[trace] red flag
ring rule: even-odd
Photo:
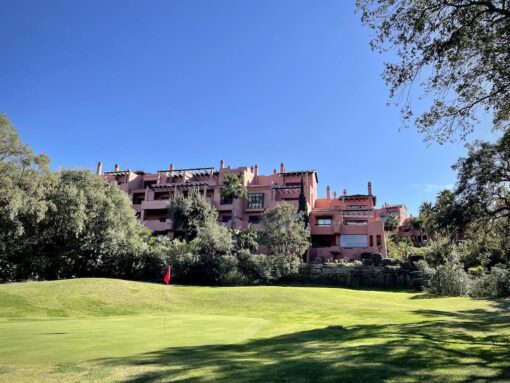
[[[171,275],[171,268],[169,264],[168,267],[167,272],[164,278],[164,283],[168,285],[170,281]]]

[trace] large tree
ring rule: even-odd
[[[191,189],[186,197],[178,192],[169,202],[169,215],[172,220],[177,236],[189,241],[194,239],[198,235],[199,229],[212,222],[216,222],[217,218],[217,212],[215,208],[201,196],[200,192],[196,189]]]
[[[262,219],[261,243],[267,246],[268,254],[275,267],[274,273],[279,277],[297,271],[297,267],[301,260],[301,255],[307,250],[309,245],[310,231],[305,225],[302,215],[298,213],[293,205],[285,202],[278,204],[275,208],[265,212]]]
[[[5,115],[0,115],[0,280],[16,278],[20,271],[20,262],[34,248],[38,238],[39,225],[52,205],[48,198],[48,193],[57,181],[48,166],[50,160],[44,154],[35,155],[29,147],[22,143],[14,127]]]
[[[472,131],[480,115],[479,111],[492,112],[494,126],[506,131],[510,126],[510,3],[506,0],[357,0],[357,7],[362,15],[362,22],[375,31],[376,35],[371,42],[371,47],[380,52],[392,51],[396,53],[396,62],[386,63],[383,77],[390,88],[390,99],[401,105],[405,125],[413,124],[426,135],[426,140],[434,140],[440,143],[458,138],[463,139]],[[417,116],[411,104],[411,91],[420,85],[424,93],[420,100],[430,100],[428,107]]]
[[[457,199],[464,205],[466,211],[476,210],[477,218],[487,223],[486,228],[496,224],[505,228],[506,236],[510,236],[510,131],[507,131],[497,142],[493,143],[480,141],[468,146],[469,150],[467,156],[458,160],[454,167],[458,172],[458,180],[456,188]]]

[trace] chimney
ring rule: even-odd
[[[96,174],[97,175],[102,175],[102,166],[103,166],[101,161],[99,161],[97,165]]]
[[[250,169],[251,173],[254,173],[254,166],[252,166],[254,165],[250,166]]]
[[[224,168],[224,160],[220,160],[220,170],[223,170]]]
[[[330,199],[330,187],[331,186],[327,185],[326,190],[326,197],[329,201]]]
[[[277,175],[277,172],[276,167],[273,171],[273,175]]]
[[[254,176],[257,177],[258,175],[258,171],[259,167],[258,169],[258,164],[255,164],[254,169]]]
[[[284,173],[285,171],[285,166],[283,162],[280,164],[280,173]]]
[[[368,195],[372,195],[372,185],[370,181],[368,183]]]
[[[343,195],[344,197],[347,196],[347,190],[345,189],[343,189]]]
[[[114,169],[115,172],[118,172],[119,170],[119,165],[117,164],[115,164]]]
[[[335,190],[333,193],[333,198],[336,199],[337,199],[337,194]]]
[[[174,166],[174,164],[172,163],[170,163],[169,170],[169,175],[172,176],[173,176]]]

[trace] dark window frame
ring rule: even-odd
[[[264,199],[265,193],[248,193],[247,200],[248,198],[248,209],[263,209],[264,207]]]

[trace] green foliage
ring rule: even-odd
[[[246,198],[247,194],[247,189],[243,182],[242,178],[234,173],[227,173],[224,177],[222,187],[221,185],[220,193],[223,198],[233,200],[232,207],[231,228],[235,228],[235,220],[237,219],[235,205],[235,201],[239,198]]]
[[[507,67],[510,60],[510,11],[506,0],[477,1],[465,0],[452,1],[436,0],[357,0],[357,6],[362,15],[362,22],[376,32],[370,46],[379,52],[394,51],[398,61],[387,63],[383,77],[390,88],[390,98],[400,103],[405,126],[413,125],[426,134],[426,139],[441,142],[466,137],[473,129],[478,120],[480,111],[493,113],[493,124],[505,131],[510,127],[510,72]],[[419,84],[425,96],[421,100],[431,99],[431,104],[416,119],[411,108],[412,98],[410,94]]]
[[[461,296],[468,295],[471,287],[471,279],[460,263],[452,262],[448,262],[437,267],[434,272],[430,281],[430,290],[433,294],[452,296]]]
[[[471,288],[470,295],[474,297],[488,297],[492,298],[503,297],[510,297],[510,270],[502,265],[491,269],[490,273],[481,275],[480,277],[474,279]]]
[[[180,193],[176,195],[169,201],[169,216],[172,220],[176,232],[176,236],[189,241],[194,239],[198,235],[199,229],[217,220],[217,213],[213,206],[203,198],[198,190],[192,188],[186,197]]]
[[[398,229],[400,223],[398,217],[393,214],[389,214],[386,219],[384,223],[384,230],[387,231],[394,231],[397,229]]]
[[[393,259],[397,259],[401,261],[409,261],[410,257],[418,255],[422,255],[426,252],[422,249],[414,246],[409,238],[403,238],[394,233],[385,233],[387,250],[388,252],[388,257]]]
[[[0,115],[0,247],[0,281],[14,279],[24,273],[19,264],[31,265],[25,258],[25,254],[31,254],[33,250],[37,249],[39,225],[53,204],[48,198],[48,194],[54,186],[56,178],[48,168],[49,160],[44,154],[37,156],[25,145],[21,142],[15,129],[5,115]]]
[[[310,230],[306,228],[302,216],[298,214],[293,206],[287,203],[280,203],[275,208],[265,212],[262,219],[262,229],[260,233],[261,243],[267,246],[268,254],[271,260],[273,267],[273,273],[281,277],[297,271],[303,253],[308,249],[309,244]]]
[[[307,202],[304,190],[304,183],[303,178],[301,178],[300,187],[299,201],[298,212],[302,215],[305,226],[306,227],[310,226],[309,225],[309,216]]]
[[[232,229],[231,232],[234,242],[234,251],[239,251],[245,249],[254,254],[258,249],[258,234],[249,227],[246,229]]]

